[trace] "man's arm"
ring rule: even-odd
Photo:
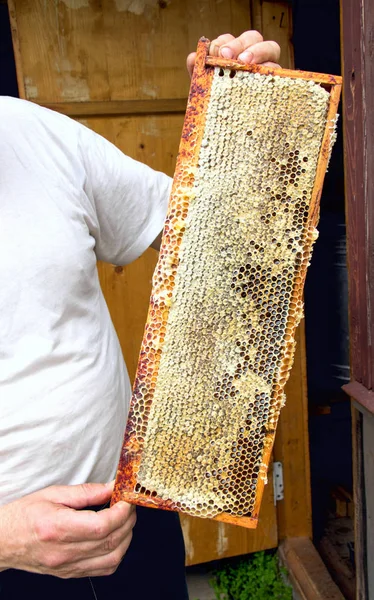
[[[118,566],[130,543],[136,519],[134,507],[124,502],[119,502],[112,507],[99,512],[83,510],[87,507],[105,504],[111,497],[113,484],[84,484],[73,486],[53,486],[24,497],[0,508],[0,571],[10,568],[14,568],[41,574],[48,574],[63,578],[71,578],[112,574]]]

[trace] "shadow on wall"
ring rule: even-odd
[[[14,58],[11,35],[11,31],[9,19],[8,9],[6,5],[0,3],[0,95],[4,95],[18,97],[18,90]]]

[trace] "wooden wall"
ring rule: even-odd
[[[346,205],[348,246],[349,298],[351,361],[351,382],[344,388],[354,401],[352,405],[355,515],[355,550],[357,581],[357,596],[359,600],[374,599],[374,559],[373,552],[374,486],[374,348],[373,344],[374,322],[374,173],[373,165],[374,133],[374,8],[372,0],[341,0],[341,30],[342,38],[344,145]]]

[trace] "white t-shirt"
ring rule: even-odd
[[[117,264],[126,264],[138,257],[155,239],[163,226],[170,189],[170,178],[132,160],[103,138],[73,120],[23,100],[0,97],[0,504],[5,504],[19,497],[50,485],[109,481],[114,476],[120,452],[131,390],[120,348],[99,283],[96,265],[97,259]]]

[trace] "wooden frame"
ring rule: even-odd
[[[310,201],[308,227],[313,228],[317,225],[319,217],[319,205],[324,177],[330,155],[337,109],[341,88],[341,78],[336,76],[272,68],[255,65],[246,65],[242,63],[208,56],[210,42],[203,37],[199,42],[195,67],[186,114],[179,154],[180,158],[177,164],[172,193],[172,204],[188,165],[189,171],[194,172],[198,162],[206,110],[209,102],[211,85],[215,67],[229,69],[234,72],[238,70],[270,76],[287,77],[306,80],[314,80],[328,89],[330,96],[325,128],[317,165],[315,181]],[[170,500],[165,500],[138,492],[130,492],[136,487],[137,481],[136,475],[141,458],[141,445],[137,439],[131,407],[112,502],[123,500],[144,506],[169,510],[177,510],[176,505]],[[252,516],[238,517],[224,513],[214,517],[215,520],[244,526],[250,528],[256,527],[265,483],[265,477],[259,477],[257,485],[256,500]],[[275,405],[280,399],[292,365],[293,341],[298,322],[291,313],[287,325],[290,329],[290,341],[280,368],[279,388],[273,399]],[[159,353],[151,366],[140,357],[137,375],[134,385],[134,398],[146,372],[148,377],[157,380],[160,357]],[[147,328],[150,324],[165,323],[170,308],[164,305],[156,307],[151,298],[143,346],[149,345]],[[302,296],[306,273],[307,261],[304,262],[297,273],[298,280],[293,289],[291,301],[297,304]],[[274,442],[275,431],[265,435],[262,465],[269,465]],[[173,250],[173,261],[178,262],[178,250]],[[168,253],[164,240],[160,251]],[[311,244],[306,250],[310,254]]]
[[[281,561],[287,568],[289,580],[297,596],[301,600],[344,600],[344,596],[340,591],[337,585],[333,582],[327,569],[312,542],[307,538],[300,537],[296,538],[289,538],[282,543],[279,548],[279,556]]]

